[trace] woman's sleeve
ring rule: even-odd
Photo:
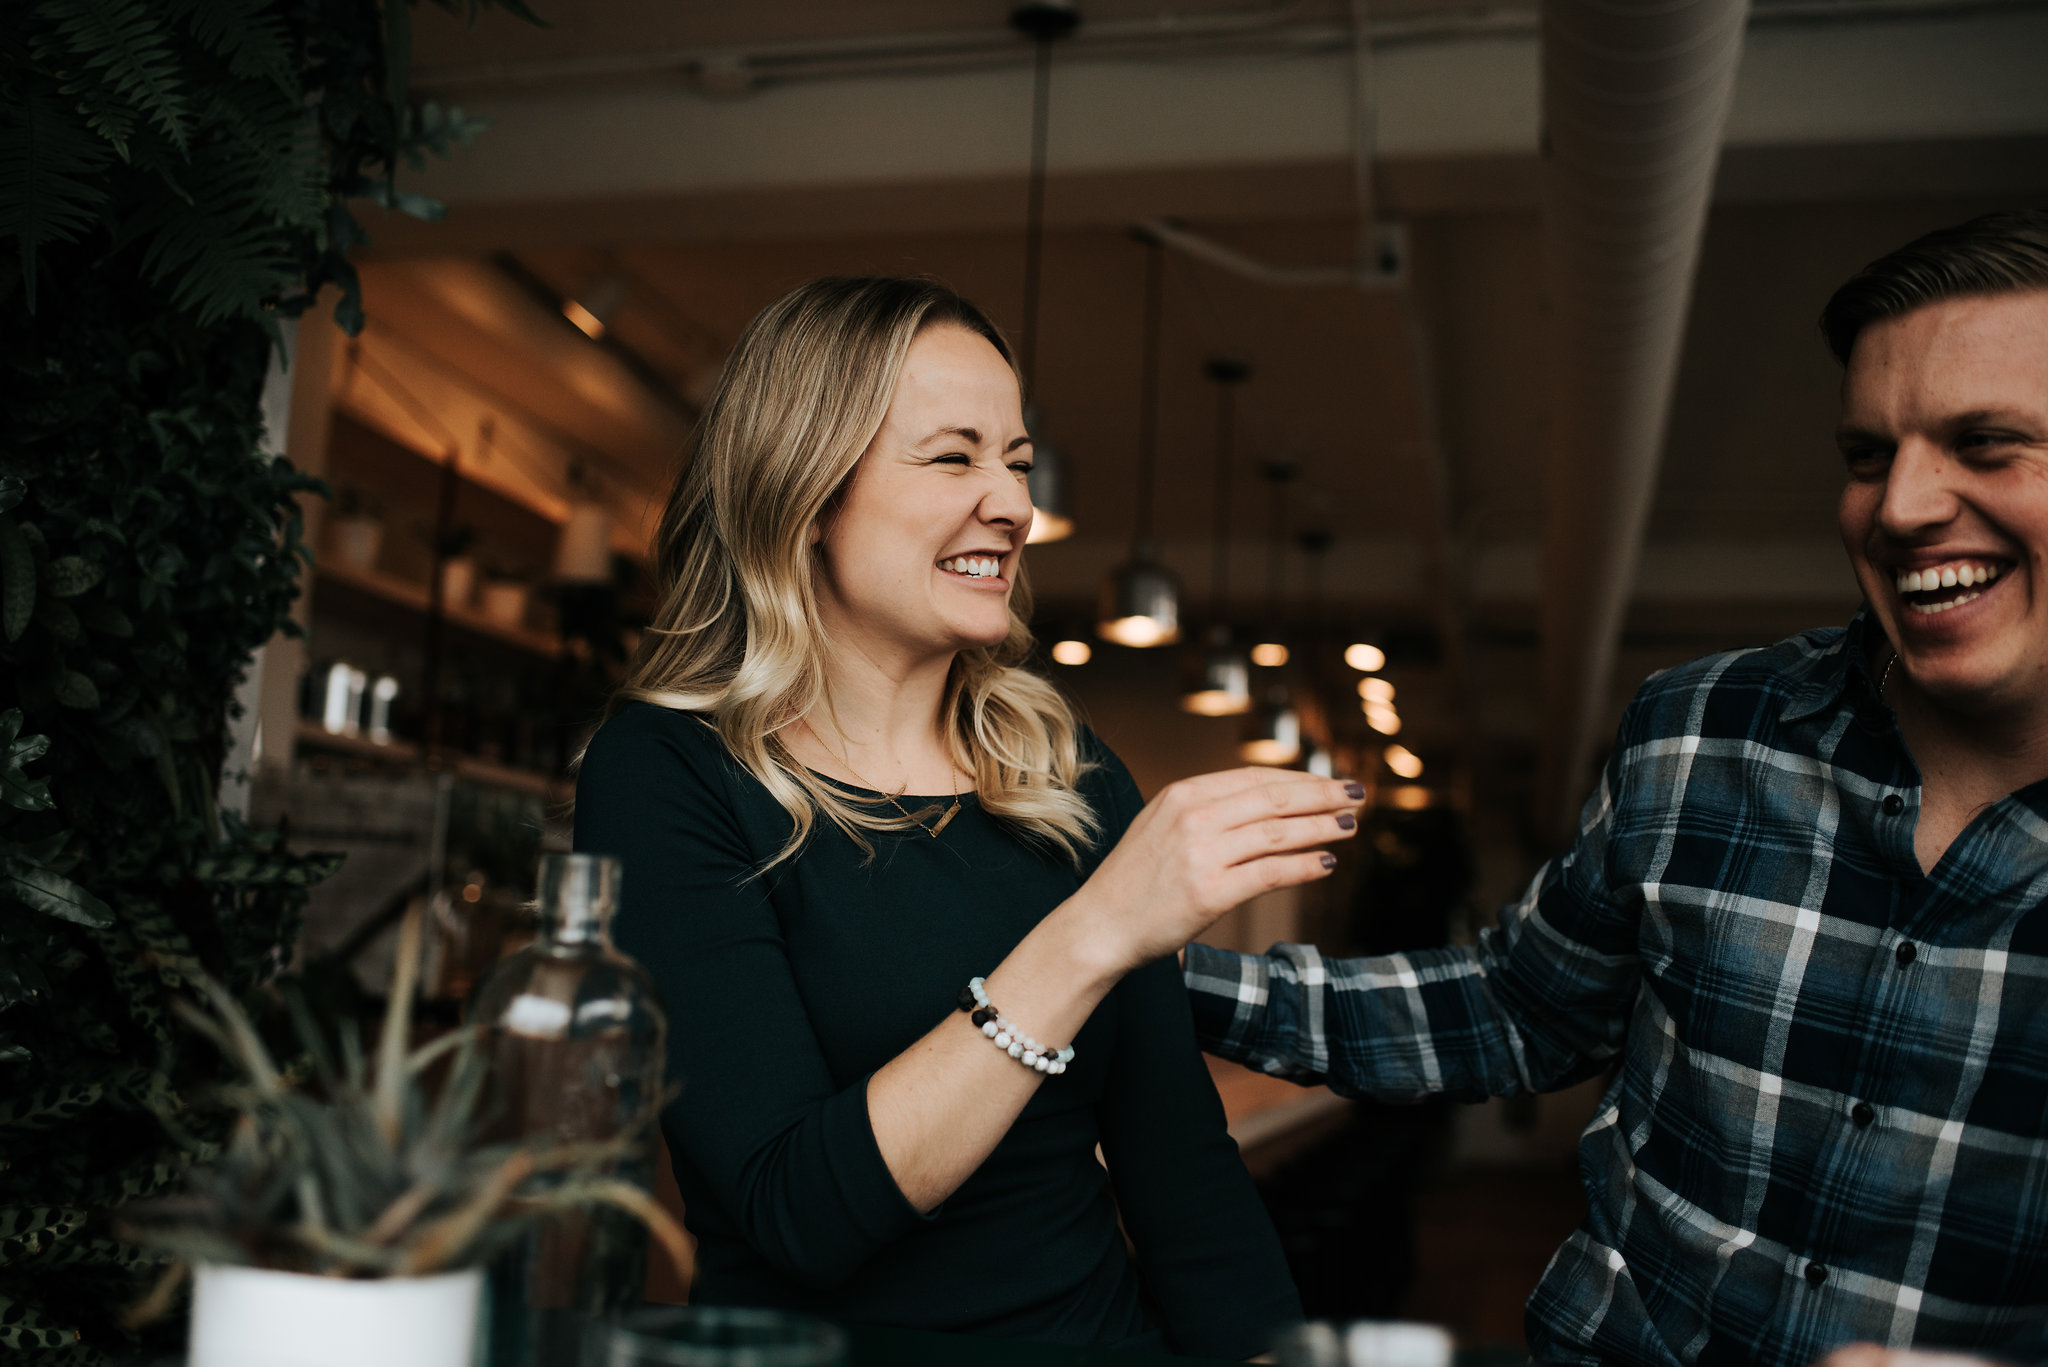
[[[1105,1160],[1148,1297],[1162,1315],[1171,1347],[1187,1355],[1241,1359],[1268,1350],[1277,1329],[1302,1319],[1301,1305],[1274,1228],[1230,1136],[1220,1099],[1197,1046],[1188,998],[1175,963],[1169,957],[1132,973],[1112,994],[1117,1013],[1116,1052],[1098,1114]],[[1108,793],[1104,815],[1112,839],[1126,828],[1143,801],[1120,763],[1109,757],[1105,764]]]
[[[601,728],[585,754],[577,786],[575,848],[622,860],[622,894],[615,941],[654,976],[667,1010],[668,1081],[682,1092],[662,1115],[664,1134],[711,1186],[752,1249],[774,1265],[807,1284],[828,1288],[856,1272],[869,1257],[924,1219],[903,1196],[879,1152],[865,1104],[866,1078],[842,1087],[829,1074],[797,989],[765,879],[751,878],[754,858],[733,806],[733,768],[720,742],[694,717],[642,707],[620,712]]]

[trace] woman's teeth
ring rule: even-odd
[[[940,563],[940,567],[951,572],[973,577],[996,577],[1000,570],[1000,560],[983,557],[957,557]]]
[[[1897,590],[1902,594],[1929,594],[1957,588],[1968,590],[1995,580],[2000,572],[1998,566],[1963,563],[1901,572],[1896,577]],[[1928,614],[1953,609],[1982,595],[1976,591],[1968,591],[1934,600],[1908,601],[1906,605],[1917,613]]]

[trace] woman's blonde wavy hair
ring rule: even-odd
[[[1009,346],[982,310],[933,280],[829,277],[799,286],[763,310],[741,336],[699,421],[656,537],[658,608],[609,710],[635,699],[701,715],[715,727],[730,752],[791,816],[792,834],[762,872],[797,854],[822,814],[873,856],[865,831],[901,831],[933,811],[910,813],[850,794],[795,761],[782,736],[787,728],[827,704],[827,637],[818,610],[811,525],[826,518],[885,419],[908,348],[922,329],[949,323],[985,337],[1014,368]],[[1000,645],[961,651],[950,670],[943,710],[948,745],[956,766],[974,775],[976,796],[989,813],[1076,861],[1100,825],[1076,786],[1084,770],[1075,712],[1051,682],[1021,667],[1031,648],[1029,589],[1021,571],[1011,594],[1009,631]]]

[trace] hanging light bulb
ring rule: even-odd
[[[1234,386],[1249,378],[1250,367],[1237,359],[1211,358],[1204,370],[1218,386],[1217,435],[1217,478],[1212,510],[1212,559],[1209,608],[1212,621],[1204,636],[1203,648],[1189,659],[1189,680],[1180,702],[1184,711],[1207,716],[1241,715],[1251,709],[1250,665],[1242,650],[1235,646],[1225,616],[1228,563],[1231,456],[1234,437]]]
[[[1383,761],[1391,771],[1402,778],[1412,780],[1420,777],[1424,769],[1423,760],[1400,744],[1389,744],[1383,752]]]
[[[1266,668],[1277,668],[1285,666],[1291,657],[1289,649],[1284,643],[1268,641],[1253,645],[1249,655],[1254,664]]]
[[[1161,317],[1163,302],[1163,244],[1149,236],[1143,238],[1148,248],[1144,345],[1140,403],[1141,432],[1138,466],[1136,523],[1130,560],[1115,570],[1103,586],[1097,631],[1106,640],[1130,646],[1151,647],[1172,644],[1180,639],[1179,610],[1180,585],[1176,574],[1155,559],[1150,541],[1154,469],[1156,462]]]
[[[1076,639],[1065,639],[1054,644],[1051,649],[1051,656],[1055,662],[1067,666],[1079,666],[1088,663],[1092,656],[1092,649],[1087,642]]]
[[[1294,763],[1301,755],[1301,731],[1299,714],[1292,705],[1283,686],[1275,686],[1252,715],[1239,748],[1240,757],[1250,763],[1277,767]]]
[[[1207,716],[1241,715],[1252,707],[1249,664],[1243,653],[1232,645],[1227,627],[1217,623],[1206,632],[1205,648],[1191,659],[1190,681],[1181,698],[1181,708],[1191,713]]]
[[[1133,559],[1117,569],[1104,586],[1096,631],[1102,638],[1121,645],[1145,648],[1171,644],[1180,639],[1178,608],[1180,588],[1176,574],[1152,558],[1150,547],[1142,544],[1134,549]]]
[[[1395,699],[1395,689],[1392,683],[1384,678],[1368,677],[1361,680],[1358,687],[1359,696],[1365,701],[1371,703],[1392,704]]]
[[[1362,706],[1367,723],[1372,729],[1381,734],[1390,736],[1398,734],[1402,728],[1402,721],[1398,713],[1391,705],[1367,702]]]
[[[1027,544],[1038,544],[1062,540],[1072,535],[1075,525],[1069,510],[1064,451],[1058,446],[1038,438],[1038,416],[1035,408],[1026,407],[1025,414],[1027,429],[1034,434],[1033,463],[1027,482],[1033,509],[1033,522],[1027,537]]]
[[[1053,42],[1073,32],[1080,20],[1072,4],[1049,0],[1028,0],[1011,11],[1011,27],[1035,43],[1035,59],[1031,157],[1028,182],[1023,321],[1020,335],[1019,364],[1027,395],[1035,398],[1037,333],[1043,256],[1043,230]],[[1063,540],[1074,532],[1063,451],[1047,439],[1036,403],[1027,403],[1024,413],[1026,428],[1033,440],[1034,464],[1027,483],[1035,516],[1026,544],[1036,544]]]
[[[1319,744],[1312,746],[1303,763],[1304,770],[1312,775],[1325,778],[1336,778],[1335,758],[1331,751]]]
[[[1350,644],[1344,652],[1344,660],[1349,667],[1364,673],[1374,673],[1384,668],[1386,664],[1385,652],[1377,645],[1365,642]]]

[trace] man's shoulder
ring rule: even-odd
[[[1639,688],[1630,707],[1630,726],[1642,737],[1665,737],[1720,729],[1732,723],[1752,724],[1760,717],[1776,718],[1795,701],[1838,686],[1848,632],[1842,626],[1811,629],[1772,644],[1712,653],[1651,675]]]

